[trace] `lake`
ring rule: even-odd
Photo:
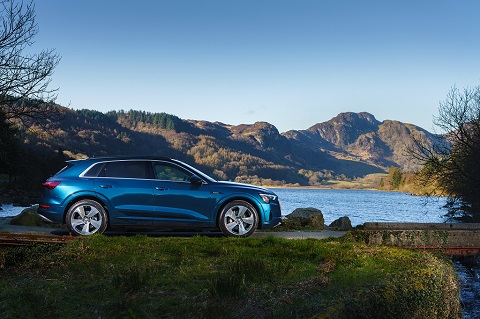
[[[369,190],[342,190],[320,189],[285,188],[277,188],[272,190],[278,195],[281,202],[283,215],[287,215],[297,208],[302,208],[313,207],[321,210],[324,216],[326,226],[342,216],[349,216],[353,226],[357,226],[366,222],[403,222],[440,223],[445,221],[444,215],[448,212],[443,207],[446,202],[445,198],[437,197],[413,196],[408,194],[397,192],[389,192]]]

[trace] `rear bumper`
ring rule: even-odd
[[[39,207],[37,210],[37,214],[43,219],[49,222],[62,224],[64,221],[63,207],[57,206],[58,205],[53,205],[49,208],[43,208]]]
[[[38,214],[40,218],[45,221],[49,223],[54,223],[54,221],[53,221],[41,214],[40,215],[37,211],[37,216]]]

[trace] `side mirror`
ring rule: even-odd
[[[203,180],[198,176],[196,175],[192,175],[189,180],[192,184],[201,185],[203,184]]]

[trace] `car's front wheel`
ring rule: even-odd
[[[219,222],[219,227],[225,236],[234,237],[247,237],[253,234],[258,226],[259,219],[257,210],[248,202],[241,200],[236,200],[227,204],[221,211]]]
[[[103,233],[107,226],[107,215],[103,206],[99,203],[93,200],[88,200],[84,199],[77,202],[71,206],[66,215],[66,223],[68,228],[73,235],[91,235],[97,233]]]

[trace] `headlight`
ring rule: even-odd
[[[270,203],[270,201],[273,201],[277,199],[277,196],[272,194],[266,194],[260,193],[259,195],[266,204]]]

